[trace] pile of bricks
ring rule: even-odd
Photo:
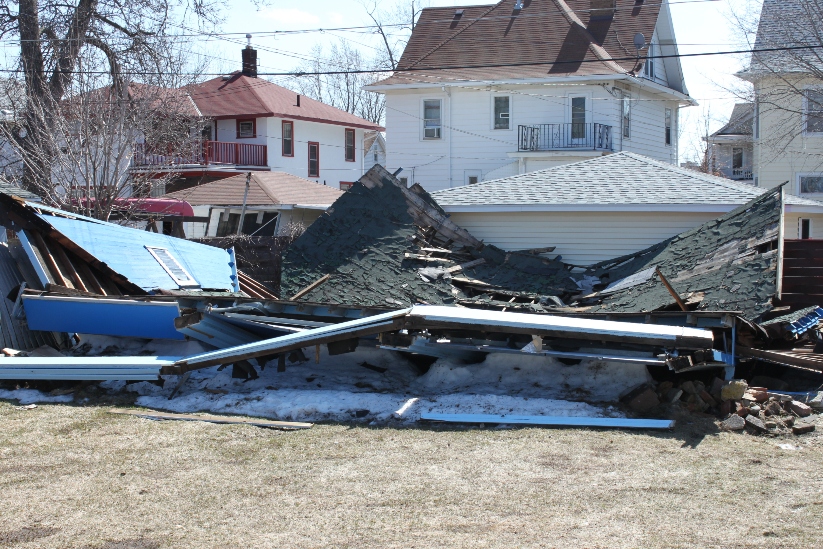
[[[815,412],[823,412],[816,398],[808,404],[796,400],[792,396],[771,391],[765,388],[750,386],[743,380],[724,381],[715,377],[709,386],[700,381],[687,380],[680,382],[665,381],[658,383],[647,383],[635,388],[621,397],[621,401],[629,408],[638,413],[648,413],[665,404],[679,406],[691,412],[711,413],[722,418],[721,428],[732,431],[744,431],[754,434],[768,433],[777,434],[791,433],[798,435],[814,431]]]

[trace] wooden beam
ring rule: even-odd
[[[58,256],[64,264],[73,283],[75,288],[84,292],[88,292],[87,288],[62,246],[56,246],[55,248]]]
[[[673,288],[666,279],[658,267],[654,270],[668,291],[674,299],[682,311],[688,311],[688,309],[682,300]]]
[[[447,268],[447,272],[452,273],[460,271],[476,266],[480,265],[485,263],[485,259],[482,258],[475,260],[459,265],[453,267]]]
[[[61,272],[45,241],[38,231],[35,230],[30,232],[34,239],[36,244],[54,279],[56,284],[64,286],[68,286],[68,285]]]
[[[330,274],[327,274],[322,277],[299,291],[295,294],[288,300],[294,301],[302,297],[326,282],[330,279]]]
[[[228,416],[222,416],[207,414],[200,414],[196,415],[188,414],[178,414],[148,410],[127,409],[113,408],[109,410],[110,413],[135,416],[149,419],[158,420],[199,421],[205,422],[223,424],[237,424],[288,430],[306,429],[311,428],[314,424],[299,422],[290,422]]]

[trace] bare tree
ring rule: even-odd
[[[382,95],[363,90],[363,87],[387,75],[381,68],[379,58],[365,59],[362,53],[343,39],[326,49],[317,44],[312,50],[312,60],[298,67],[297,73],[315,73],[298,78],[295,83],[296,89],[302,94],[351,113],[373,122],[381,123],[385,112],[385,103]],[[359,71],[365,68],[371,68],[375,72],[361,73],[354,73],[346,71]]]
[[[682,146],[682,158],[690,168],[701,172],[716,175],[721,175],[716,165],[712,161],[712,153],[710,139],[712,132],[711,128],[716,125],[717,121],[712,115],[710,107],[703,107],[694,120],[684,120],[681,126],[688,125],[697,130],[692,132],[687,136],[681,133],[680,138]],[[688,138],[687,142],[683,143],[684,136]]]
[[[18,38],[20,42],[19,58],[27,99],[21,132],[17,135],[23,156],[23,183],[30,188],[47,186],[51,180],[52,157],[58,152],[51,148],[55,121],[61,102],[68,94],[83,59],[82,70],[91,73],[109,73],[114,95],[125,99],[128,76],[139,75],[144,78],[163,74],[169,67],[167,39],[181,22],[194,21],[195,25],[213,25],[217,20],[219,4],[213,0],[4,0],[0,6],[0,38]]]
[[[298,78],[295,87],[301,93],[376,123],[382,123],[385,115],[385,95],[363,90],[363,87],[388,76],[396,67],[422,8],[428,3],[423,0],[400,0],[392,4],[370,0],[364,0],[363,7],[374,25],[374,33],[378,39],[377,45],[369,48],[377,53],[365,57],[361,50],[342,38],[327,49],[317,44],[312,51],[313,60],[298,67],[297,73],[317,73],[369,69],[367,74],[311,74]]]
[[[806,134],[823,132],[823,11],[823,0],[765,0],[759,18],[750,3],[732,15],[738,31],[738,41],[754,50],[747,68],[737,74],[747,83],[731,90],[738,98],[755,104],[755,139],[760,143],[761,163],[768,163],[788,154],[802,155],[807,158],[820,157],[816,162],[823,165],[823,148],[806,146],[801,142]]]

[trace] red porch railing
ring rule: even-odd
[[[144,167],[195,165],[206,166],[210,165],[267,166],[267,146],[263,145],[232,142],[205,141],[194,143],[180,151],[164,151],[164,146],[151,146],[144,144],[134,144],[133,166]]]

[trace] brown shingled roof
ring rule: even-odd
[[[221,76],[188,88],[189,94],[204,116],[216,119],[224,119],[242,117],[275,117],[322,122],[325,123],[380,131],[384,129],[379,125],[339,109],[304,96],[300,97],[300,106],[297,106],[297,93],[262,79],[245,76],[238,72],[231,75],[225,80]]]
[[[657,21],[660,2],[639,3],[634,0],[615,0],[614,17],[604,16],[602,10],[592,17],[592,7],[605,4],[588,0],[524,0],[522,10],[514,11],[516,0],[503,0],[496,5],[424,9],[398,64],[399,71],[376,85],[465,80],[498,80],[502,78],[537,78],[549,76],[626,74],[636,68],[634,61],[613,61],[636,56],[632,38],[639,31],[650,41]]]
[[[247,205],[316,205],[329,206],[344,192],[338,189],[320,184],[283,172],[258,172],[252,174],[247,201]],[[162,198],[171,198],[185,201],[194,206],[201,205],[242,205],[245,190],[246,174],[242,174],[166,194]]]

